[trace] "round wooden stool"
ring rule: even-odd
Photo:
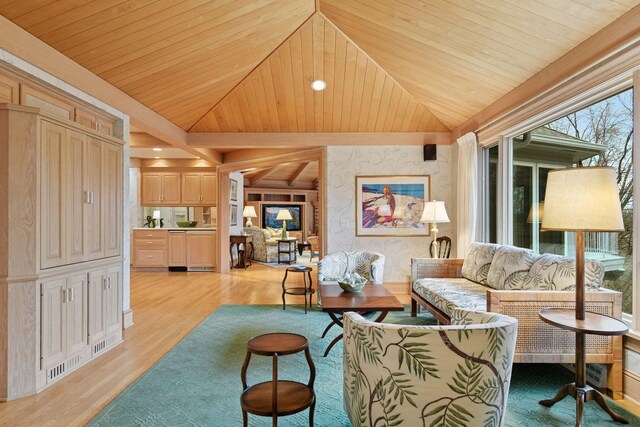
[[[312,298],[315,291],[312,287],[313,285],[311,274],[312,268],[310,267],[299,268],[295,267],[287,267],[285,273],[282,283],[282,291],[283,311],[286,307],[285,296],[286,294],[295,295],[304,295],[305,299],[305,315],[307,312],[307,295],[309,295],[309,308],[312,304]],[[304,287],[286,287],[286,282],[289,272],[303,273]],[[308,283],[306,282],[308,277]]]
[[[314,422],[315,396],[313,389],[315,378],[315,367],[309,351],[307,339],[301,335],[289,333],[269,333],[252,338],[247,344],[247,353],[242,367],[241,378],[244,390],[241,396],[241,405],[243,413],[243,426],[248,426],[248,413],[263,416],[269,416],[273,418],[273,426],[277,426],[277,417],[294,414],[309,408],[309,425],[313,426]],[[310,371],[310,376],[308,384],[287,380],[278,380],[278,357],[297,353],[304,350]],[[273,356],[272,381],[264,382],[248,387],[246,380],[246,373],[252,354],[264,356]]]

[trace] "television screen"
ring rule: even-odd
[[[293,220],[287,220],[287,230],[292,231],[301,231],[301,205],[262,205],[262,223],[263,228],[269,227],[276,228],[282,228],[282,220],[276,220],[278,213],[281,209],[288,209]]]

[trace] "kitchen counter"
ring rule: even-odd
[[[135,230],[146,230],[144,231],[153,230],[158,230],[179,231],[215,231],[218,229],[211,227],[168,227],[156,228],[140,227],[136,227],[132,229]]]

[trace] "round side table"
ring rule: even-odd
[[[307,295],[309,295],[309,307],[311,307],[313,295],[315,291],[312,286],[313,286],[311,275],[312,268],[310,267],[299,268],[295,267],[288,267],[285,271],[285,275],[282,282],[282,292],[283,310],[286,310],[285,294],[296,295],[304,295],[305,299],[305,315],[307,312]],[[303,273],[304,287],[286,287],[286,282],[289,272],[296,273]]]
[[[243,415],[243,425],[248,427],[248,413],[272,417],[273,421],[273,426],[277,426],[278,416],[284,416],[294,414],[309,408],[309,426],[314,426],[315,394],[313,388],[315,377],[315,366],[311,357],[307,339],[301,335],[289,333],[269,333],[252,338],[247,344],[247,353],[242,367],[241,378],[244,390],[240,398]],[[310,377],[307,384],[289,380],[278,380],[278,357],[304,351],[310,370]],[[263,382],[247,387],[246,374],[252,354],[263,356],[271,356],[273,361],[272,376],[272,381]]]

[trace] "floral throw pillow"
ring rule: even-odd
[[[545,290],[568,291],[575,290],[576,270],[575,263],[575,259],[551,254],[544,254],[532,265],[522,289],[531,290]],[[589,290],[597,290],[602,284],[604,276],[604,268],[601,263],[593,260],[585,260],[585,287]]]
[[[531,267],[540,256],[538,253],[528,249],[510,246],[501,246],[495,254],[488,273],[487,281],[487,285],[494,289],[515,290],[522,289]]]
[[[470,247],[469,252],[463,263],[461,271],[463,277],[469,280],[485,285],[487,284],[487,276],[495,253],[499,246],[498,244],[478,243],[473,243]]]

